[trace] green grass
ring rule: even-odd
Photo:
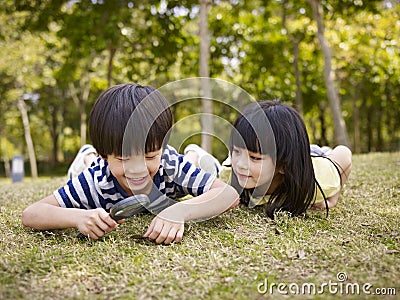
[[[22,183],[11,184],[9,180],[0,180],[0,299],[215,299],[281,299],[277,284],[287,284],[282,290],[291,293],[289,289],[308,284],[319,288],[325,283],[339,284],[318,295],[298,295],[298,299],[312,298],[329,299],[345,294],[345,288],[349,283],[360,286],[360,295],[351,295],[351,288],[346,298],[385,299],[400,298],[400,153],[374,153],[354,156],[353,171],[346,187],[336,208],[330,211],[328,219],[323,212],[310,212],[307,218],[290,218],[285,214],[279,214],[275,221],[268,220],[261,209],[238,208],[205,222],[186,224],[183,243],[168,246],[156,245],[148,241],[132,239],[133,235],[144,232],[152,219],[151,215],[131,218],[116,231],[96,242],[76,239],[77,231],[73,229],[39,232],[21,226],[20,214],[25,207],[50,193],[65,182],[66,178],[45,178],[35,181],[27,179]],[[368,290],[372,293],[378,288],[395,288],[396,296],[377,296],[364,294],[361,287],[369,282],[373,287]],[[347,280],[340,285],[336,275],[341,272],[347,273]],[[267,282],[273,293],[260,293]],[[335,288],[339,289],[335,296]]]

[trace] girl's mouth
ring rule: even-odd
[[[240,179],[246,180],[251,177],[248,175],[237,173],[237,177]]]

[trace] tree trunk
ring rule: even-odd
[[[380,101],[379,101],[374,105],[378,105],[378,108],[374,111],[376,111],[376,115],[377,121],[375,122],[376,138],[376,144],[374,148],[378,151],[380,152],[384,150],[384,144],[382,134],[382,106]]]
[[[296,38],[293,34],[290,33],[286,24],[287,14],[286,15],[288,1],[283,1],[282,5],[283,5],[282,21],[283,27],[284,27],[289,38],[293,46],[293,54],[294,62],[293,60],[295,78],[296,86],[296,92],[295,97],[296,109],[303,118],[304,111],[303,113],[303,102],[301,86],[301,71],[299,66],[300,64],[299,49],[299,45],[303,37]]]
[[[59,134],[55,132],[52,135],[51,133],[52,138],[53,150],[53,160],[56,164],[57,163],[59,162],[58,157],[58,142]]]
[[[82,78],[79,83],[79,88],[82,92],[80,97],[78,96],[78,92],[73,83],[69,84],[70,91],[75,104],[78,106],[80,114],[80,128],[81,146],[85,144],[86,144],[87,136],[87,121],[86,104],[89,98],[90,91],[91,85],[90,80],[90,76],[87,77],[89,77],[87,82],[85,82]]]
[[[3,156],[4,163],[5,175],[8,178],[12,177],[11,176],[11,172],[10,161],[6,153]]]
[[[334,84],[334,73],[332,69],[332,56],[331,49],[324,35],[324,31],[323,10],[320,0],[308,0],[312,8],[313,13],[315,20],[317,24],[317,34],[323,55],[324,59],[324,80],[326,85],[327,91],[327,95],[331,110],[334,128],[336,143],[345,145],[349,146],[349,142],[345,123],[341,113],[340,101],[339,96]]]
[[[373,139],[373,126],[372,128],[373,120],[373,114],[371,105],[370,105],[368,106],[367,107],[367,139],[368,137],[367,146],[367,152],[369,152],[373,151],[374,140]]]
[[[297,41],[292,41],[294,47],[293,51],[294,59],[294,68],[295,72],[296,88],[296,107],[300,115],[303,116],[303,103],[301,87],[301,71],[299,67],[299,60],[300,62],[299,55],[299,41],[295,40]]]
[[[52,153],[53,153],[52,157],[52,161],[56,163],[59,163],[58,152],[59,151],[58,146],[60,133],[58,125],[59,125],[58,112],[56,106],[52,106],[48,109],[52,112],[48,121],[46,121],[47,123],[52,141]],[[59,128],[63,128],[62,124]]]
[[[327,133],[326,126],[325,118],[326,112],[326,108],[324,104],[323,103],[319,103],[319,116],[318,118],[320,122],[320,131],[321,129],[320,138],[318,144],[321,146],[328,145],[327,136],[326,138]]]
[[[354,98],[353,103],[353,120],[354,132],[354,136],[353,149],[354,153],[360,153],[360,147],[361,141],[360,136],[361,138],[360,131],[360,110],[358,104],[357,105],[358,98]]]
[[[107,72],[107,86],[108,88],[111,87],[112,78],[113,64],[113,60],[115,56],[117,49],[111,46],[109,49],[110,54],[108,63]]]
[[[26,106],[23,99],[19,99],[17,105],[19,110],[21,114],[22,119],[24,128],[24,133],[27,146],[28,150],[29,159],[30,163],[31,173],[32,178],[35,179],[38,177],[36,160],[34,148],[31,136],[29,120],[27,111]]]
[[[3,157],[4,165],[5,175],[7,178],[11,177],[11,174],[10,161],[7,154],[7,147],[6,145],[3,147],[2,139],[0,139],[0,143],[1,149],[3,153]],[[2,135],[2,128],[0,128],[0,138]]]
[[[203,97],[202,102],[202,110],[201,118],[202,132],[201,147],[208,152],[212,153],[212,136],[214,131],[213,124],[213,104],[211,98],[211,94],[209,78],[210,74],[209,73],[210,41],[208,30],[208,15],[210,0],[200,0],[200,16],[199,29],[200,43],[199,74],[201,78],[201,89]]]

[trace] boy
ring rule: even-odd
[[[113,86],[101,94],[92,109],[89,122],[90,134],[93,145],[100,157],[88,168],[52,194],[26,208],[21,216],[23,225],[41,230],[69,228],[76,228],[84,235],[96,240],[115,229],[123,220],[116,222],[108,214],[109,209],[119,201],[135,194],[148,194],[151,202],[147,209],[158,214],[152,221],[144,236],[161,243],[181,242],[183,234],[185,221],[208,218],[215,216],[237,205],[239,196],[235,190],[210,174],[198,169],[177,153],[175,149],[167,145],[170,130],[172,126],[172,114],[164,97],[152,87],[131,84]],[[190,193],[194,198],[171,205],[164,198],[176,199]]]

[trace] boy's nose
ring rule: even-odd
[[[147,168],[146,164],[144,160],[136,160],[125,163],[124,162],[124,167],[125,173],[134,174],[142,174],[147,173]]]

